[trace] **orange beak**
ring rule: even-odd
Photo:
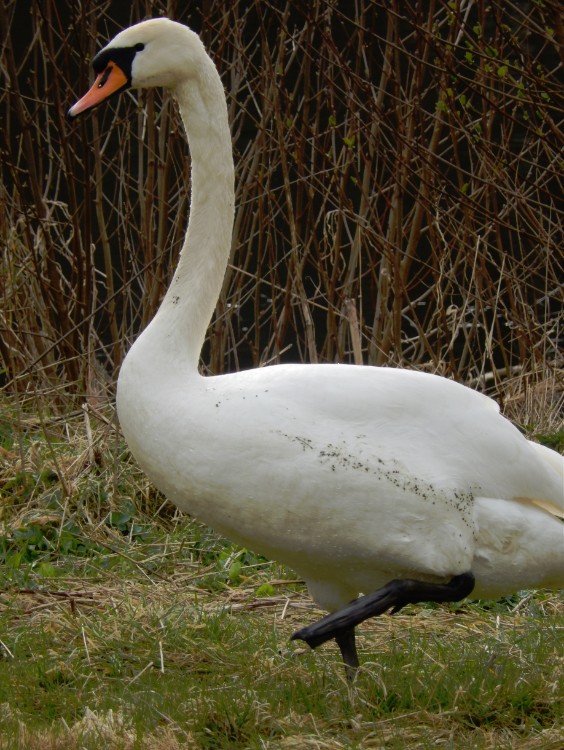
[[[73,117],[97,105],[129,84],[128,78],[118,66],[111,61],[106,68],[97,77],[93,85],[85,95],[69,109],[68,116]]]

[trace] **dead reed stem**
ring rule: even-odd
[[[561,103],[559,31],[551,5],[480,0],[465,3],[382,2],[236,3],[207,2],[201,12],[162,0],[151,5],[151,15],[167,14],[191,24],[202,36],[221,72],[228,96],[237,168],[237,209],[231,263],[202,357],[202,368],[210,374],[281,361],[350,361],[428,369],[489,389],[502,399],[516,373],[531,385],[560,376],[562,242]],[[187,222],[189,192],[189,163],[180,120],[173,104],[158,92],[134,94],[71,126],[63,119],[66,108],[88,86],[90,61],[96,49],[120,28],[146,16],[146,3],[136,1],[119,11],[111,4],[88,1],[68,8],[49,0],[33,3],[31,16],[14,2],[0,8],[6,86],[0,90],[2,171],[0,238],[4,249],[0,274],[2,379],[8,390],[55,389],[62,383],[91,397],[111,386],[129,343],[154,314],[171,276]]]

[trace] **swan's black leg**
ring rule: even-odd
[[[457,601],[469,595],[474,588],[475,580],[471,571],[454,577],[447,584],[437,584],[409,579],[397,579],[390,582],[372,594],[363,596],[337,611],[293,634],[292,639],[304,640],[310,647],[315,648],[330,639],[335,638],[341,650],[347,671],[347,677],[358,664],[358,659],[354,642],[354,627],[366,619],[382,614],[389,610],[395,613],[407,604],[428,601],[440,602]]]
[[[340,649],[344,664],[347,678],[350,683],[354,680],[359,664],[358,656],[356,647],[355,632],[355,627],[342,631],[335,635],[335,639]]]

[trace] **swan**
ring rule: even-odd
[[[432,374],[388,368],[334,364],[286,364],[204,378],[198,371],[199,354],[219,295],[230,250],[234,212],[234,168],[225,94],[218,72],[197,34],[180,23],[161,18],[141,22],[120,32],[93,60],[95,83],[69,111],[71,119],[126,88],[167,87],[179,105],[191,155],[191,204],[187,232],[174,277],[153,320],[135,341],[121,367],[117,387],[117,412],[129,449],[149,478],[174,504],[241,545],[287,564],[305,579],[312,598],[330,614],[292,635],[314,647],[333,637],[339,645],[348,677],[353,677],[359,664],[354,628],[366,618],[420,601],[457,601],[469,595],[488,599],[526,588],[564,588],[564,457],[525,438],[500,412],[495,401],[463,385]]]

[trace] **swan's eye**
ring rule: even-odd
[[[143,50],[145,46],[144,43],[138,43],[134,45],[134,49],[137,51],[139,51]]]
[[[108,79],[113,69],[113,66],[108,66],[105,70],[103,75],[98,84],[98,88],[102,88],[104,86]]]

